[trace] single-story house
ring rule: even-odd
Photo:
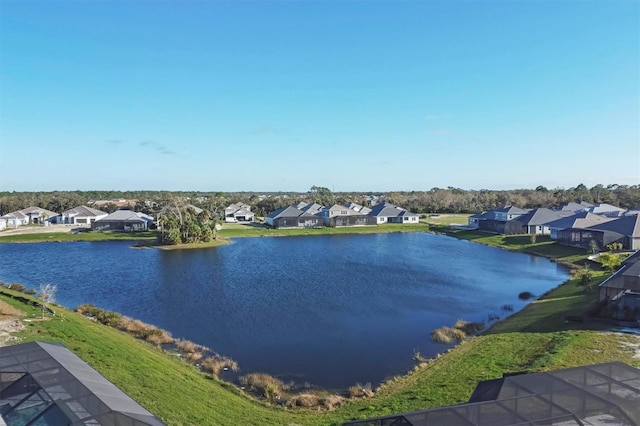
[[[119,210],[99,220],[94,221],[91,225],[91,229],[98,231],[122,231],[129,232],[144,231],[148,230],[153,223],[153,218],[143,213],[130,210]]]
[[[490,210],[477,219],[479,230],[501,234],[512,234],[523,233],[522,224],[518,222],[512,222],[516,219],[530,212],[530,209],[523,209],[513,206],[507,206],[502,208]]]
[[[376,224],[389,223],[415,224],[419,224],[419,214],[412,213],[401,207],[388,203],[381,203],[371,207],[371,210],[368,215],[376,218]]]
[[[270,213],[265,219],[267,224],[275,228],[308,228],[323,227],[322,217],[310,214],[309,214],[293,206],[281,208]]]
[[[599,285],[599,301],[609,303],[609,309],[613,317],[617,319],[632,319],[640,314],[640,283],[640,250],[622,261],[621,268]],[[629,311],[633,311],[633,316],[630,318]]]
[[[255,214],[251,212],[251,208],[248,204],[240,203],[234,203],[225,208],[225,222],[233,223],[234,222],[253,222]]]
[[[580,203],[572,202],[570,202],[566,204],[560,206],[559,210],[562,211],[567,211],[576,213],[578,212],[582,212],[589,208],[594,207],[594,204],[589,203],[587,202],[581,201]]]
[[[7,220],[0,217],[0,230],[2,230],[6,229],[7,225]]]
[[[52,223],[56,223],[59,217],[58,213],[38,207],[33,206],[9,213],[0,218],[7,220],[7,228],[14,228],[28,224],[40,224],[47,225]]]
[[[58,343],[29,342],[0,348],[0,424],[13,425],[102,425],[161,426],[165,424],[100,374],[67,348]]]
[[[580,239],[577,240],[568,233],[561,234],[560,232],[564,230],[577,229],[583,229],[612,220],[612,219],[582,211],[574,214],[548,223],[547,225],[550,230],[550,238],[562,243],[569,245],[574,245],[583,246]]]
[[[619,217],[601,224],[595,225],[588,228],[588,230],[594,233],[595,237],[599,240],[605,240],[608,235],[618,235],[619,237],[606,242],[602,241],[601,247],[606,247],[606,245],[612,242],[621,242],[624,250],[640,250],[640,216],[625,216]]]
[[[308,204],[303,202],[299,202],[296,206],[301,211],[310,215],[318,215],[324,207],[324,206],[321,205],[317,203]]]
[[[377,226],[377,219],[373,216],[362,214],[345,206],[336,204],[332,206],[322,208],[318,215],[322,217],[324,226],[337,227],[368,226]]]
[[[95,209],[85,206],[79,206],[72,209],[66,210],[61,214],[60,223],[65,224],[90,224],[109,215],[108,213]]]
[[[520,232],[514,232],[517,233],[521,233],[543,235],[549,235],[550,233],[549,223],[562,218],[562,217],[558,212],[545,208],[536,208],[521,216],[515,219],[514,222],[521,224]]]

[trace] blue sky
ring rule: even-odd
[[[146,189],[221,191],[307,191],[313,184],[339,191],[429,190],[434,187],[505,189],[586,185],[640,183],[640,1],[228,1],[0,1],[0,190],[123,190]]]

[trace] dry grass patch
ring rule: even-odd
[[[13,318],[25,316],[24,312],[16,308],[1,300],[0,301],[0,319],[8,319]]]
[[[321,398],[319,395],[308,393],[304,393],[295,395],[290,399],[288,404],[293,407],[304,407],[308,408],[315,407],[319,406],[321,402]]]
[[[431,332],[431,339],[436,342],[441,343],[450,343],[455,340],[459,342],[464,340],[470,335],[476,333],[484,328],[484,323],[476,322],[469,322],[461,319],[455,322],[453,327],[444,326]]]
[[[207,358],[201,363],[201,367],[203,371],[210,373],[215,376],[219,375],[220,371],[227,369],[235,372],[239,370],[238,363],[230,358],[217,354]]]
[[[240,384],[252,391],[257,392],[261,392],[266,399],[270,400],[279,399],[290,387],[280,380],[274,377],[264,373],[252,373],[247,375],[240,377]]]
[[[371,398],[374,394],[371,383],[367,383],[364,385],[359,384],[361,383],[357,383],[348,389],[350,398],[364,398],[362,397]]]

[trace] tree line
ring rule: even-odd
[[[307,192],[257,192],[133,191],[64,191],[42,192],[0,192],[0,215],[32,206],[37,206],[60,213],[79,205],[85,205],[91,200],[108,200],[120,198],[134,201],[131,208],[157,217],[159,212],[179,200],[201,208],[219,217],[230,203],[247,203],[258,216],[264,216],[273,210],[300,202],[317,203],[323,205],[354,203],[365,205],[371,205],[371,196],[376,195],[377,199],[396,204],[416,213],[474,213],[511,205],[523,208],[552,207],[571,202],[608,203],[627,209],[640,209],[640,185],[596,185],[590,188],[582,184],[568,189],[560,188],[549,189],[543,186],[532,189],[492,190],[488,189],[468,190],[452,187],[431,189],[427,191],[367,192],[333,192],[326,188],[314,186]],[[109,213],[119,208],[114,204],[106,204],[98,208]]]

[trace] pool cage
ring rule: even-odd
[[[633,425],[640,426],[640,370],[618,362],[614,362],[539,373],[514,375],[479,383],[467,404],[348,422],[344,425],[373,426],[411,426],[434,425],[462,426],[477,425],[505,426],[520,425],[556,425],[560,426],[581,425],[592,426]]]
[[[58,344],[35,342],[30,342],[12,346],[0,347],[0,425],[17,426],[34,425],[38,426],[59,425],[165,425],[162,422],[128,396],[69,350]]]

